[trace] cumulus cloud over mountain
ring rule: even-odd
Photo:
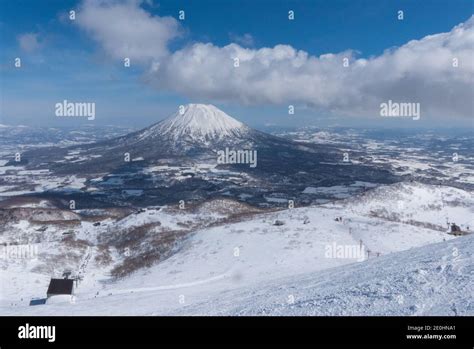
[[[356,51],[349,49],[344,52],[323,54],[316,56],[288,45],[277,45],[273,47],[246,48],[236,43],[221,47],[211,43],[195,42],[172,52],[168,50],[169,43],[180,35],[181,25],[171,17],[152,16],[141,7],[139,1],[116,2],[112,1],[95,2],[85,1],[83,5],[78,23],[114,58],[121,59],[128,57],[145,64],[146,81],[157,89],[175,92],[187,97],[221,101],[232,101],[249,105],[297,103],[330,113],[343,115],[368,116],[379,114],[380,104],[389,100],[420,103],[422,115],[458,117],[472,117],[473,101],[474,64],[472,60],[474,52],[474,16],[453,28],[448,32],[435,34],[411,41],[399,47],[389,48],[378,56],[361,58]],[[237,57],[239,67],[235,66]],[[349,64],[344,66],[345,58]]]

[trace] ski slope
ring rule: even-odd
[[[202,283],[177,284],[152,288],[142,288],[115,290],[104,296],[83,299],[79,296],[74,304],[66,303],[22,308],[22,314],[35,315],[276,315],[446,315],[474,315],[474,265],[473,260],[474,236],[468,236],[388,255],[366,261],[315,272],[305,273],[269,281],[261,281],[254,284],[242,285],[229,274],[207,280]],[[234,288],[223,289],[223,284],[234,284]],[[2,314],[7,315],[19,314],[10,310]]]
[[[177,314],[212,315],[283,315],[287,316],[328,315],[335,316],[350,315],[446,315],[451,316],[474,315],[474,236],[470,235],[446,242],[438,243],[369,260],[363,263],[358,263],[317,272],[295,276],[260,284],[256,286],[224,293],[212,300],[202,301],[179,310]]]
[[[452,188],[411,183],[378,188],[358,197],[323,205],[256,214],[237,221],[196,229],[170,257],[148,268],[143,268],[124,278],[115,281],[107,274],[108,270],[93,259],[97,248],[85,248],[69,258],[76,258],[83,279],[76,291],[76,303],[51,304],[31,307],[27,305],[30,298],[44,295],[49,280],[45,273],[34,273],[28,262],[12,264],[2,269],[2,280],[9,280],[0,287],[0,315],[154,315],[197,314],[242,315],[246,314],[299,315],[371,315],[472,314],[473,279],[472,235],[458,238],[448,235],[442,226],[446,217],[456,217],[456,223],[464,227],[473,226],[473,194]],[[167,226],[178,227],[177,222],[196,218],[184,213],[172,217],[164,210],[150,216],[145,212],[129,216],[113,224],[139,225],[146,215],[147,223],[155,217]],[[362,251],[361,255],[335,254],[333,247],[347,247]],[[42,242],[43,249],[55,250],[61,248],[57,242]],[[96,239],[92,226],[88,226],[89,232],[80,236]],[[114,259],[121,258],[115,252]]]

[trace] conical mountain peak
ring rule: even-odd
[[[240,122],[213,105],[199,104],[189,104],[179,108],[179,110],[171,116],[148,129],[147,134],[142,134],[142,138],[148,136],[151,132],[155,138],[157,136],[167,138],[171,138],[175,140],[188,140],[203,141],[218,140],[230,137],[240,137],[251,128]]]

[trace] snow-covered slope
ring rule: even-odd
[[[471,235],[446,242],[428,245],[423,247],[393,254],[364,262],[313,273],[275,280],[238,290],[222,293],[213,299],[208,299],[178,310],[178,314],[211,315],[340,315],[446,315],[450,316],[465,315],[474,315],[474,236]]]
[[[464,229],[469,227],[474,228],[474,193],[452,187],[426,184],[418,182],[401,182],[396,184],[380,186],[360,196],[357,200],[351,199],[341,202],[342,207],[360,215],[377,217],[397,222],[430,226],[435,229],[444,230],[448,228],[447,223],[456,223]]]
[[[221,110],[212,105],[196,104],[188,104],[171,116],[159,123],[152,126],[144,131],[139,135],[139,139],[143,139],[149,137],[168,137],[176,141],[184,138],[192,141],[202,142],[214,140],[219,140],[230,137],[241,137],[246,133],[250,131],[249,127],[228,115]]]
[[[23,314],[36,315],[235,315],[446,315],[474,315],[474,258],[474,236],[468,236],[364,261],[316,272],[307,272],[275,279],[261,279],[254,283],[243,280],[231,274],[221,274],[199,281],[150,287],[110,288],[88,297],[79,293],[74,304],[66,303],[32,307],[0,308],[3,315]]]
[[[459,216],[458,224],[466,226],[472,221],[471,193],[460,191],[457,195],[464,204],[436,206],[437,199],[443,192],[448,198],[453,189],[445,187],[431,187],[412,183],[405,186],[408,195],[402,196],[410,209],[421,213],[416,222],[387,218],[357,209],[359,200],[364,200],[367,207],[374,209],[383,204],[382,196],[389,200],[390,187],[343,202],[267,213],[257,213],[253,216],[241,217],[238,222],[228,221],[215,226],[197,227],[173,255],[149,268],[140,269],[131,275],[119,280],[112,280],[105,271],[111,269],[96,262],[97,247],[76,251],[76,258],[81,261],[80,256],[91,261],[76,292],[77,300],[75,304],[59,304],[34,307],[26,306],[29,296],[43,296],[48,280],[41,273],[36,277],[20,264],[7,266],[5,277],[12,281],[4,290],[0,313],[13,314],[114,314],[133,315],[203,313],[237,314],[254,313],[307,313],[396,314],[418,314],[434,312],[452,314],[448,308],[442,308],[437,296],[446,289],[456,300],[471,294],[463,285],[472,281],[472,254],[460,251],[464,266],[459,277],[451,273],[454,265],[443,246],[460,248],[472,248],[472,239],[456,238],[437,228],[437,224],[430,224],[432,217]],[[114,223],[112,231],[118,231],[120,224],[131,226],[161,222],[154,234],[159,238],[169,225],[173,231],[182,223],[195,220],[194,215],[203,216],[208,207],[204,205],[193,213],[180,212],[180,216],[167,217],[171,212],[145,212],[131,215]],[[280,307],[287,297],[313,297],[313,288],[326,295],[322,299],[316,298],[315,304],[326,306],[314,310],[309,306],[313,299],[300,309]],[[100,232],[107,230],[108,224],[104,223],[99,227],[87,226],[88,232],[79,236],[92,242]],[[436,243],[442,243],[436,249],[419,254],[414,249]],[[235,294],[236,303],[213,307],[217,299],[225,300]],[[53,251],[61,247],[44,242],[41,249]],[[473,310],[457,304],[456,311],[460,313]],[[409,298],[411,302],[398,304],[399,295]],[[388,204],[385,208],[389,214],[399,207]],[[467,241],[466,245],[450,244],[458,240]],[[452,280],[453,285],[444,283],[444,278]],[[349,249],[339,255],[337,248]],[[427,286],[423,278],[430,274]],[[371,308],[370,303],[379,304],[376,308]],[[217,209],[212,206],[209,215]],[[258,290],[267,290],[267,296]],[[423,307],[421,299],[429,305]],[[121,257],[112,253],[114,259]],[[390,303],[395,299],[398,305]]]

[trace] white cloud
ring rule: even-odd
[[[223,47],[216,46],[210,43],[196,43],[171,53],[167,49],[167,43],[179,34],[178,22],[171,18],[152,17],[139,7],[138,0],[118,3],[108,1],[100,5],[87,1],[80,16],[80,24],[92,34],[113,57],[129,56],[142,61],[151,61],[145,80],[157,89],[176,92],[190,98],[220,101],[232,101],[247,104],[287,104],[294,103],[337,114],[363,116],[378,115],[380,104],[390,99],[399,102],[420,102],[422,115],[458,117],[473,117],[474,47],[474,16],[467,21],[453,28],[450,32],[427,36],[419,40],[413,40],[400,47],[390,49],[378,56],[366,59],[360,58],[352,51],[314,56],[288,45],[278,45],[271,48],[249,49],[234,43]],[[349,68],[343,66],[343,58],[348,58],[350,62]],[[239,67],[234,67],[234,58],[239,58]],[[459,67],[453,67],[453,59],[458,59]]]
[[[242,35],[240,35],[233,33],[229,33],[229,37],[231,41],[241,45],[245,47],[253,46],[254,44],[254,40],[253,36],[249,33],[246,33]]]
[[[162,61],[158,69],[149,71],[149,81],[156,81],[155,87],[162,89],[170,89],[190,97],[242,102],[248,104],[273,104],[302,103],[314,108],[345,115],[374,115],[379,113],[380,104],[390,99],[402,102],[421,102],[422,113],[441,116],[458,116],[473,117],[474,55],[474,16],[465,23],[458,25],[449,32],[428,36],[420,40],[413,40],[401,47],[388,50],[379,56],[368,59],[357,58],[354,52],[350,51],[334,54],[327,54],[316,57],[287,45],[278,45],[272,48],[247,49],[235,44],[219,47],[212,44],[198,43],[175,52]],[[239,57],[240,67],[234,68],[234,57]],[[350,62],[349,67],[343,67],[343,60],[346,56]],[[455,57],[460,65],[456,68],[452,66]]]
[[[179,24],[173,17],[164,17],[152,16],[139,6],[142,1],[136,0],[121,1],[101,0],[85,0],[76,18],[77,24],[94,38],[110,56],[119,59],[128,58],[142,63],[154,59],[158,59],[169,54],[167,46],[169,41],[179,36]]]
[[[18,36],[18,41],[20,48],[24,51],[28,52],[32,52],[36,50],[40,47],[39,36],[39,34],[35,33],[25,33]]]

